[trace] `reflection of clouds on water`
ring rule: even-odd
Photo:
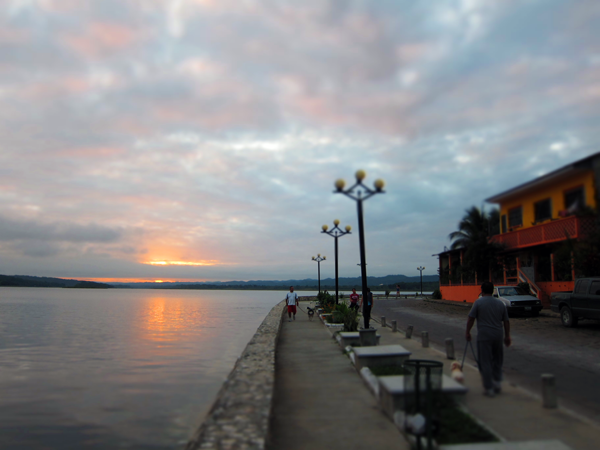
[[[11,289],[0,287],[0,393],[0,448],[28,449],[47,445],[47,449],[84,448],[92,441],[100,448],[166,449],[178,446],[189,437],[207,411],[226,376],[267,313],[280,300],[277,294],[254,292],[244,293],[228,291],[131,290]],[[31,429],[38,433],[34,439],[23,431]]]

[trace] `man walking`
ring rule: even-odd
[[[295,320],[295,318],[297,310],[296,308],[298,304],[298,297],[297,293],[294,292],[294,287],[290,285],[290,291],[287,293],[286,298],[287,308],[288,312],[289,322],[292,322],[292,313],[293,315],[293,320]]]
[[[503,356],[503,341],[507,348],[511,345],[510,326],[508,315],[505,305],[493,296],[494,286],[491,282],[484,282],[481,286],[481,295],[475,302],[469,314],[466,330],[466,340],[471,341],[471,329],[477,319],[477,332],[478,364],[484,388],[484,396],[493,397],[501,392]]]

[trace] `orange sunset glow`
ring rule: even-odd
[[[142,263],[144,264],[160,266],[210,266],[217,265],[219,262],[216,260],[206,260],[204,261],[149,261]]]

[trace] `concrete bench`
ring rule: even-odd
[[[358,347],[353,348],[355,366],[359,370],[363,367],[396,366],[401,366],[410,357],[411,352],[399,345],[384,345],[382,346]]]
[[[395,411],[404,410],[404,375],[395,375],[393,376],[386,376],[378,377],[379,387],[379,399],[381,407],[388,416],[393,419]],[[442,392],[448,395],[458,402],[462,402],[469,389],[457,382],[452,378],[446,375],[442,375]],[[424,390],[424,385],[421,389]]]
[[[357,347],[361,346],[360,336],[360,332],[338,332],[336,338],[336,339],[343,350],[348,346]],[[380,341],[381,335],[376,335],[377,344],[378,346]]]

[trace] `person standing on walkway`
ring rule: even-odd
[[[472,338],[470,332],[477,319],[477,336],[478,364],[484,388],[484,395],[492,397],[501,392],[503,356],[503,342],[508,348],[511,344],[510,325],[507,310],[504,304],[493,296],[494,285],[488,281],[481,284],[481,295],[475,302],[468,316],[466,331],[466,340],[470,342]]]
[[[359,293],[358,295],[355,288],[352,289],[352,294],[350,294],[350,309],[352,309],[356,311],[358,311],[359,307],[358,302],[360,298]]]
[[[370,314],[373,304],[373,295],[370,289],[367,286],[366,301],[364,298],[361,302],[362,309],[364,322],[364,329],[369,329],[370,318]]]
[[[396,298],[398,298],[400,294],[400,288],[398,284],[396,286]]]
[[[294,287],[290,285],[290,291],[286,294],[286,299],[289,321],[290,323],[292,320],[292,313],[293,315],[293,320],[295,320],[297,310],[298,302],[298,295],[294,291]]]

